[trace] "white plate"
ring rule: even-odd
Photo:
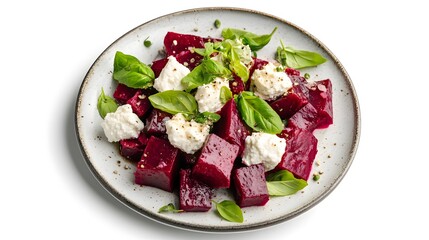
[[[335,56],[319,41],[304,30],[280,18],[252,10],[232,8],[203,8],[178,12],[157,18],[141,25],[125,34],[107,48],[98,58],[88,72],[82,84],[78,95],[76,107],[76,131],[83,155],[91,171],[104,188],[123,204],[149,218],[168,225],[191,230],[215,232],[242,231],[266,227],[293,218],[314,206],[328,195],[338,185],[350,166],[358,145],[360,130],[360,113],[356,94],[348,74]],[[158,49],[162,49],[164,36],[169,31],[193,34],[203,36],[220,37],[221,29],[213,28],[214,19],[220,19],[222,27],[243,28],[249,31],[260,34],[270,33],[276,25],[278,29],[267,46],[258,52],[258,57],[264,59],[272,59],[281,38],[286,45],[290,45],[298,49],[304,49],[320,53],[329,60],[318,67],[302,71],[302,73],[308,72],[314,80],[330,78],[333,85],[334,124],[325,130],[316,130],[315,134],[319,141],[316,162],[313,167],[313,172],[324,171],[318,183],[310,179],[309,184],[303,191],[289,197],[272,198],[264,207],[243,208],[245,223],[232,223],[221,219],[214,210],[204,213],[158,214],[158,208],[172,202],[179,204],[177,195],[153,188],[134,184],[135,164],[119,156],[118,145],[107,141],[100,126],[101,120],[96,107],[102,86],[108,95],[112,96],[117,83],[112,80],[113,61],[116,50],[135,56],[148,65],[158,56]],[[215,200],[233,199],[226,190],[216,192]],[[150,48],[144,47],[143,41],[149,36],[153,44]]]

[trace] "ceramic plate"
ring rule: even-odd
[[[91,67],[81,85],[76,104],[76,131],[84,158],[90,169],[102,186],[123,204],[149,218],[168,225],[192,230],[213,232],[244,231],[262,228],[283,222],[300,214],[314,206],[328,195],[338,184],[346,173],[356,152],[360,130],[360,118],[357,97],[350,78],[339,61],[320,41],[304,30],[280,18],[253,10],[230,8],[203,8],[178,12],[156,18],[133,29],[111,44],[98,58]],[[97,111],[97,99],[103,86],[106,94],[112,96],[116,83],[112,78],[113,63],[115,52],[120,51],[135,56],[148,65],[158,57],[159,51],[163,46],[163,38],[168,31],[215,37],[220,37],[221,29],[216,29],[213,25],[215,19],[219,19],[224,27],[239,28],[260,34],[269,33],[276,25],[278,29],[267,46],[258,52],[258,57],[264,59],[272,59],[281,38],[286,45],[320,53],[329,61],[317,67],[302,71],[302,73],[309,73],[313,80],[331,79],[333,87],[334,124],[327,129],[314,131],[318,141],[318,152],[312,172],[323,172],[319,181],[308,180],[309,184],[304,190],[292,196],[271,198],[265,206],[244,208],[244,223],[234,223],[222,220],[213,208],[210,212],[201,213],[161,214],[157,212],[160,207],[172,202],[178,204],[178,196],[155,188],[134,184],[135,164],[121,157],[117,145],[108,142],[100,125],[102,120]],[[233,199],[229,192],[225,191],[216,191],[215,200]],[[144,47],[143,42],[149,36],[153,45],[149,48]]]

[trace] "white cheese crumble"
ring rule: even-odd
[[[187,121],[181,113],[178,113],[165,123],[167,133],[169,142],[175,147],[189,154],[193,154],[201,148],[209,134],[210,129],[210,125],[198,123],[193,120]]]
[[[292,82],[288,76],[285,72],[281,71],[280,72],[276,70],[276,66],[272,63],[268,63],[268,64],[264,66],[261,70],[257,69],[254,72],[251,77],[252,85],[253,83],[253,88],[255,95],[265,100],[272,100],[277,98],[281,96],[287,92],[287,90],[293,86]]]
[[[260,132],[255,132],[250,136],[246,137],[245,142],[245,147],[242,159],[243,163],[248,166],[261,163],[264,165],[265,171],[268,171],[273,169],[278,165],[281,160],[286,148],[286,140],[277,136],[273,134],[264,133]]]
[[[224,78],[217,77],[211,83],[203,85],[198,88],[196,93],[195,98],[198,104],[198,108],[199,112],[216,112],[220,110],[223,106],[223,105],[220,99],[220,92],[223,85],[229,89],[229,80]]]
[[[109,113],[105,116],[104,120],[101,125],[107,138],[109,142],[116,142],[124,139],[137,138],[144,127],[144,124],[136,114],[132,112],[131,104],[124,104],[126,105],[119,106],[114,113]]]
[[[160,73],[159,77],[154,80],[154,87],[158,92],[162,92],[168,90],[184,90],[185,88],[181,83],[182,78],[191,72],[187,67],[179,63],[174,56],[169,56],[167,63]]]

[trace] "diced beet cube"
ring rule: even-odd
[[[275,170],[287,170],[293,173],[296,177],[304,180],[308,180],[317,151],[317,144],[318,140],[311,132],[304,129],[294,128],[286,128],[282,133],[283,136],[286,136],[286,150],[284,154],[280,163],[276,166]]]
[[[332,85],[330,79],[325,79],[327,80],[316,81],[314,86],[310,87],[309,96],[309,101],[315,108],[318,112],[318,123],[316,128],[326,128],[333,123],[333,119],[332,96]]]
[[[208,185],[213,188],[228,188],[230,185],[230,178],[234,163],[238,153],[239,147],[235,145],[229,143],[223,139],[214,134],[210,134],[203,147],[200,155],[192,171],[192,176]]]
[[[182,64],[188,68],[192,71],[196,66],[200,64],[203,58],[204,57],[194,52],[193,54],[191,51],[183,51],[174,56],[178,62]]]
[[[164,40],[164,44],[166,52],[168,56],[173,55],[175,55],[183,51],[190,50],[188,47],[203,48],[204,48],[204,40],[202,37],[188,34],[183,34],[172,32],[168,32],[165,37]]]
[[[234,99],[231,99],[224,105],[220,112],[221,117],[219,121],[214,124],[214,133],[225,140],[232,144],[238,145],[239,149],[238,155],[240,156],[244,149],[246,136],[250,135],[250,132],[245,124],[239,115]]]
[[[152,62],[151,68],[153,71],[156,79],[160,74],[162,70],[165,66],[167,64],[168,60],[167,58],[162,58],[164,59],[159,59]]]
[[[162,135],[166,133],[165,122],[170,119],[171,119],[172,115],[170,114],[154,108],[146,120],[145,131],[148,135]]]
[[[306,96],[300,91],[298,86],[294,86],[288,93],[287,95],[280,98],[270,103],[270,105],[278,114],[282,119],[289,119],[304,106],[308,103],[308,100]],[[299,91],[295,91],[296,88]]]
[[[233,94],[238,94],[243,91],[245,90],[245,85],[241,78],[234,74],[233,75],[233,80],[229,81],[229,86]]]
[[[119,103],[124,104],[131,98],[133,97],[138,90],[138,89],[131,88],[123,84],[118,84],[113,95],[113,96]]]
[[[180,188],[179,193],[180,205],[180,209],[189,212],[204,212],[210,210],[212,206],[211,200],[213,193],[213,189],[201,182],[195,179],[191,175],[191,169],[181,169],[180,172]]]
[[[120,147],[120,153],[122,156],[131,160],[138,161],[143,153],[144,149],[144,147],[138,139],[125,139],[119,141]]]
[[[140,160],[137,165],[137,169],[135,173],[135,183],[141,185],[145,185],[159,188],[172,193],[178,170],[178,156],[179,150],[175,148],[166,140],[152,136],[151,136]]]
[[[263,164],[258,164],[249,166],[237,168],[233,172],[234,187],[236,192],[236,200],[237,204],[241,207],[257,206],[261,206],[265,205],[269,201],[269,196],[265,176],[265,170]]]
[[[129,99],[126,103],[131,105],[133,112],[140,118],[144,116],[151,110],[152,106],[146,94],[144,94],[142,90],[138,90],[134,95],[133,97]]]
[[[298,128],[307,130],[311,132],[318,126],[318,112],[313,106],[311,103],[308,103],[292,116],[288,121],[288,122],[287,126],[293,128]]]

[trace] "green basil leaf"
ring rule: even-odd
[[[260,98],[248,92],[242,92],[237,99],[238,100],[237,105],[239,111],[242,118],[246,123],[250,127],[256,131],[266,132],[272,134],[278,134],[283,130],[284,126],[279,116],[271,107],[267,102]]]
[[[228,200],[224,200],[224,201],[217,203],[219,202],[211,201],[216,204],[216,209],[222,218],[223,218],[228,221],[241,223],[244,221],[243,214],[241,209],[235,202]]]
[[[209,58],[210,59],[205,59],[195,68],[187,75],[180,81],[185,87],[188,92],[198,87],[211,82],[217,77],[221,77],[228,78],[231,76],[231,71],[225,67],[220,63]]]
[[[194,117],[194,121],[200,123],[205,123],[209,122],[210,123],[214,123],[218,121],[221,117],[219,114],[208,112],[202,112],[204,113],[199,113]]]
[[[258,51],[270,42],[272,35],[276,32],[277,28],[276,26],[271,33],[263,35],[259,35],[239,29],[227,28],[223,29],[222,33],[222,37],[226,39],[240,39],[242,40],[244,44],[249,45],[252,51]]]
[[[233,97],[232,94],[231,90],[227,87],[226,86],[222,86],[220,90],[220,100],[222,104],[224,104],[229,101]]]
[[[268,192],[270,196],[285,196],[294,194],[308,185],[306,181],[304,180],[295,178],[293,174],[290,172],[286,170],[281,170],[279,171],[271,174],[267,176],[267,184]]]
[[[297,69],[316,66],[326,62],[326,60],[324,57],[317,53],[303,50],[298,50],[294,49],[291,47],[285,47],[286,55],[286,65],[289,67]]]
[[[190,94],[182,91],[172,90],[168,90],[163,92],[157,93],[149,96],[149,100],[154,108],[159,109],[165,112],[172,114],[182,113],[185,114],[192,115],[197,113],[197,103],[194,97]]]
[[[194,48],[193,50],[198,54],[206,58],[210,58],[211,54],[213,54],[215,52],[213,43],[212,42],[208,42],[204,44],[204,48]]]
[[[170,203],[166,205],[161,207],[158,211],[158,213],[163,213],[167,212],[176,213],[183,212],[183,210],[177,209],[174,205],[173,203]]]
[[[114,99],[110,97],[105,95],[104,90],[102,87],[101,92],[101,93],[98,98],[97,107],[99,113],[102,118],[104,119],[107,114],[108,113],[115,112],[118,107],[118,105]]]
[[[120,83],[124,84],[129,87],[134,88],[147,88],[153,86],[153,81],[155,77],[154,73],[150,67],[139,61],[136,57],[129,55],[123,53],[118,50],[115,55],[114,64],[113,78]]]

